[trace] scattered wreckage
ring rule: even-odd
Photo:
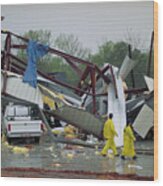
[[[35,105],[38,109],[41,118],[46,126],[48,133],[54,141],[58,141],[53,134],[47,118],[53,117],[57,120],[66,122],[80,129],[87,134],[91,134],[102,140],[103,121],[100,117],[100,115],[112,113],[114,114],[114,121],[119,137],[115,139],[116,145],[119,146],[123,146],[123,130],[126,124],[128,117],[132,117],[134,130],[144,139],[153,125],[153,81],[148,77],[144,77],[148,88],[134,89],[127,89],[124,82],[137,63],[128,56],[127,55],[119,69],[109,64],[105,64],[103,68],[101,69],[93,63],[78,58],[60,51],[33,41],[8,31],[2,31],[1,33],[6,36],[5,45],[4,49],[1,52],[2,56],[1,73],[1,82],[2,104],[5,108],[6,103],[12,102],[24,104]],[[63,58],[72,68],[80,78],[80,80],[77,87],[74,86],[56,79],[37,69],[37,59],[48,53],[53,54]],[[24,61],[12,53],[12,49],[27,49],[28,59],[28,64]],[[126,93],[142,92],[142,95],[126,101]],[[13,36],[26,44],[13,44]],[[87,111],[87,107],[91,104],[92,106],[92,114]],[[69,94],[62,89],[65,88],[71,90],[73,94]],[[81,70],[77,64],[81,64],[85,66],[84,70]],[[101,86],[97,88],[98,82],[101,82]],[[90,82],[85,81],[90,76]],[[143,93],[148,90],[148,95]],[[97,110],[97,104],[99,104],[99,110]],[[33,56],[37,54],[39,56]]]

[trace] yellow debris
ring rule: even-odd
[[[68,153],[67,156],[67,158],[72,159],[74,156],[74,154],[70,153]]]
[[[62,94],[57,94],[58,98],[62,100],[64,100],[64,95]]]
[[[13,153],[18,154],[26,154],[30,151],[29,150],[28,148],[15,146],[14,148],[13,146],[13,150],[12,148]]]
[[[52,109],[55,109],[54,100],[50,98],[47,96],[43,96],[43,102],[49,106],[51,110]]]
[[[75,132],[75,128],[71,125],[69,125],[64,128],[64,132],[68,134],[74,134]]]
[[[55,129],[56,130],[52,130],[52,133],[55,135],[59,135],[63,133],[63,131]]]
[[[65,138],[69,139],[73,139],[78,137],[74,134],[67,134],[66,133]]]

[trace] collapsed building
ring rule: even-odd
[[[1,83],[2,103],[13,102],[18,102],[37,105],[43,120],[47,127],[50,135],[54,138],[45,115],[50,115],[60,120],[75,126],[83,131],[87,134],[91,134],[100,139],[102,139],[103,121],[100,117],[102,114],[107,116],[110,112],[114,114],[114,121],[119,137],[115,139],[117,146],[123,146],[123,130],[129,117],[133,119],[133,126],[135,131],[144,139],[153,125],[153,82],[150,78],[146,77],[145,78],[148,87],[137,89],[127,89],[125,82],[126,77],[129,75],[137,63],[128,56],[125,58],[120,69],[109,64],[105,64],[103,68],[101,69],[96,65],[88,61],[83,60],[55,49],[48,46],[44,46],[38,42],[34,42],[28,39],[8,31],[2,31],[1,33],[6,36],[4,49],[1,52],[2,56],[1,71]],[[33,65],[29,62],[37,57],[33,56],[39,51],[39,52],[44,49],[46,50],[42,56],[48,53],[56,55],[63,58],[71,67],[79,77],[79,81],[77,86],[71,85],[41,71],[37,67],[37,59]],[[28,63],[17,57],[12,51],[14,49],[27,49],[28,57]],[[126,101],[126,93],[135,93],[140,92],[142,96],[135,97]],[[57,102],[57,107],[53,104],[55,106],[48,105],[51,109],[44,108],[44,102]],[[11,38],[16,38],[22,41],[25,44],[14,44],[14,40]],[[27,75],[27,71],[31,73],[30,68],[34,66],[35,72],[34,74]],[[81,64],[85,66],[84,70],[79,68],[77,64]],[[46,96],[50,101],[44,100]],[[148,90],[148,95],[143,93]],[[144,118],[149,120],[144,123]],[[89,81],[85,80],[89,77]]]

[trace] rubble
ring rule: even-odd
[[[14,145],[10,145],[2,135],[2,145],[3,147],[2,156],[8,158],[2,166],[2,175],[22,176],[31,177],[58,177],[56,176],[71,178],[69,177],[78,178],[121,179],[128,179],[153,180],[153,170],[151,170],[153,154],[151,149],[142,150],[142,149],[137,150],[140,156],[137,163],[132,163],[129,159],[124,163],[119,157],[115,157],[110,150],[105,158],[100,155],[100,149],[104,142],[102,134],[104,122],[109,113],[113,113],[115,126],[118,132],[118,137],[115,141],[119,152],[123,144],[123,131],[128,118],[132,118],[134,130],[144,139],[153,125],[153,84],[153,80],[146,76],[145,79],[148,88],[147,92],[140,90],[141,95],[133,96],[126,100],[128,92],[133,92],[139,90],[129,90],[125,85],[125,79],[135,66],[137,62],[127,55],[125,58],[120,69],[109,64],[105,64],[101,69],[93,63],[78,58],[52,48],[48,47],[47,52],[63,58],[79,75],[80,80],[77,86],[73,86],[55,79],[43,72],[37,69],[38,77],[37,77],[38,83],[36,88],[31,87],[30,85],[23,82],[24,77],[22,75],[26,67],[26,62],[18,58],[13,54],[6,53],[6,47],[11,46],[10,40],[6,39],[6,43],[8,43],[2,52],[3,57],[2,62],[1,78],[2,80],[1,87],[3,106],[3,110],[8,102],[12,102],[16,104],[22,104],[35,105],[37,108],[44,125],[44,133],[43,138],[49,142],[37,145],[26,145],[22,146]],[[7,31],[2,31],[2,33],[22,40],[26,43],[25,48],[28,47],[29,40]],[[16,60],[12,64],[16,72],[4,64],[7,57]],[[18,156],[22,154],[26,161],[22,161],[19,168],[14,162],[19,162]],[[14,45],[13,43],[12,47],[24,49],[24,45]],[[85,66],[84,70],[79,68],[76,64],[76,62]],[[91,113],[86,110],[91,105],[92,107]],[[101,81],[101,87],[97,88],[97,84]],[[73,90],[70,95],[67,89]],[[97,111],[97,102],[100,105]],[[88,77],[90,81],[85,81]],[[24,173],[20,172],[24,170]]]

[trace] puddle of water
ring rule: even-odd
[[[116,172],[122,174],[135,174],[143,176],[153,176],[153,156],[149,155],[142,154],[138,155],[138,159],[136,161],[132,160],[122,160],[118,157],[111,159],[107,157],[103,157],[96,153],[96,149],[83,148],[81,149],[76,148],[68,149],[64,149],[65,145],[58,148],[54,145],[53,147],[51,143],[41,143],[43,144],[29,146],[29,152],[27,156],[21,154],[17,154],[11,153],[13,152],[2,145],[1,153],[2,159],[1,167],[28,167],[41,168],[59,170],[69,170],[97,172],[101,173],[102,172]],[[148,147],[149,148],[153,146],[153,143],[148,142],[147,147],[145,142],[136,145],[140,148]]]

